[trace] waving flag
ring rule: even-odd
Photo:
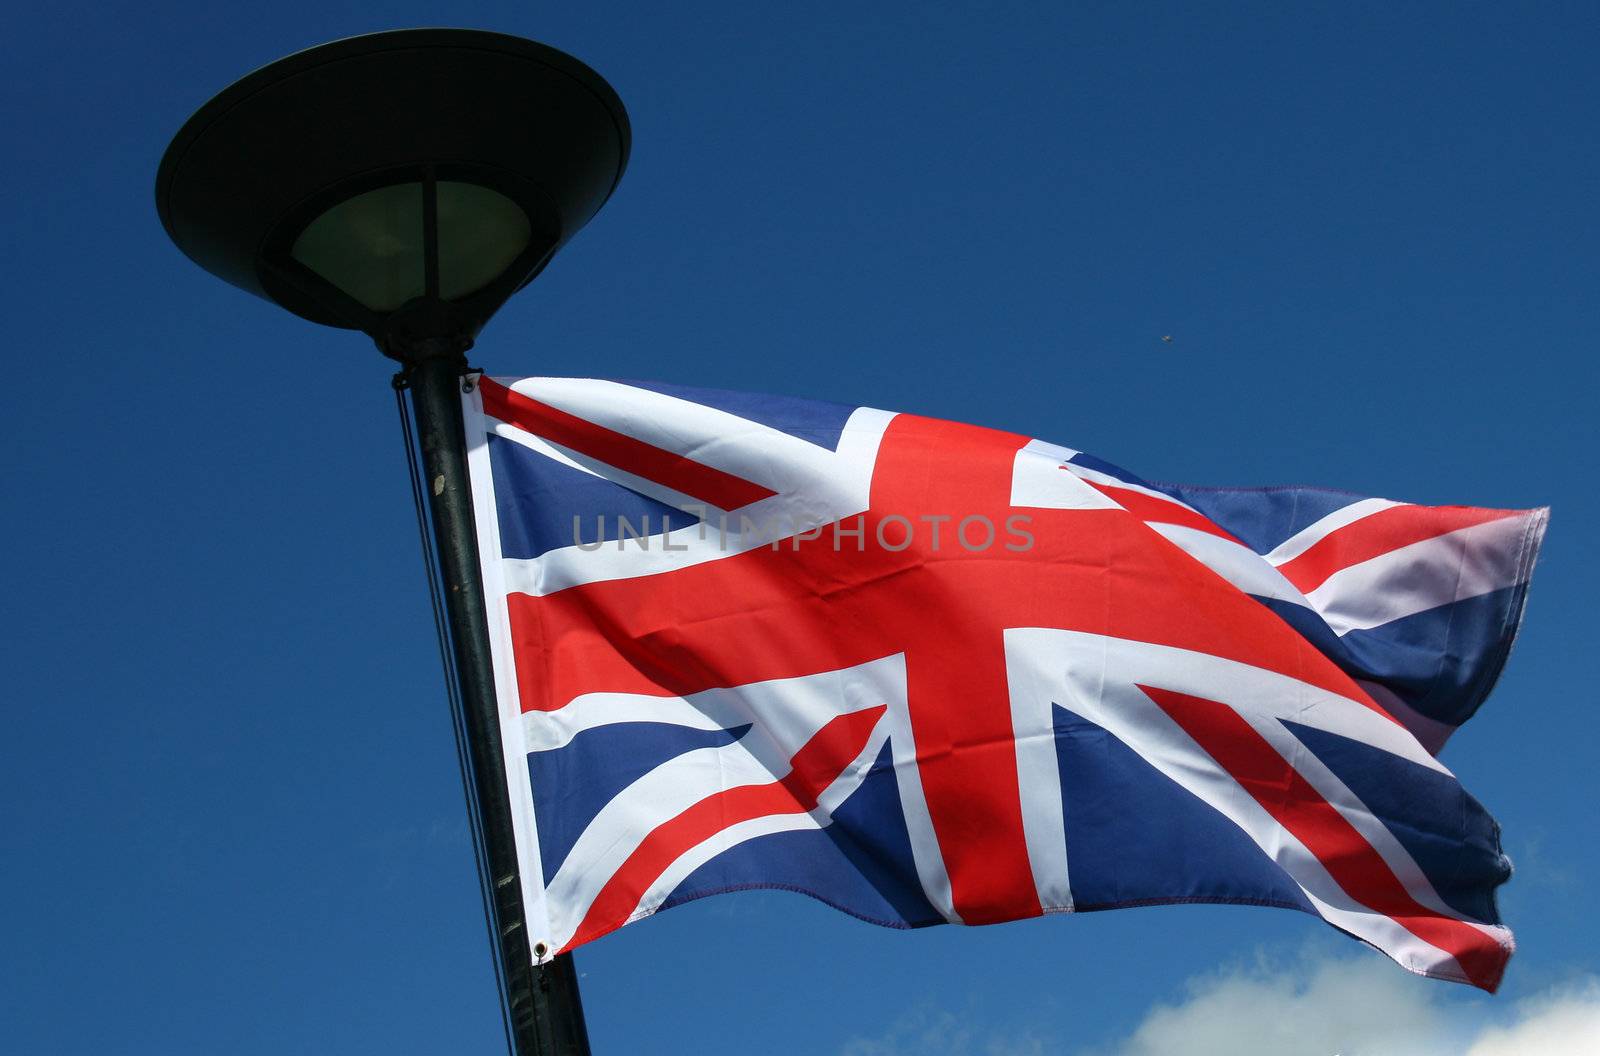
[[[464,398],[472,477],[532,955],[543,960],[678,902],[755,886],[800,891],[871,922],[899,927],[1000,922],[1053,913],[1179,902],[1266,904],[1312,912],[1418,973],[1495,988],[1513,945],[1493,900],[1510,871],[1493,821],[1434,755],[1491,689],[1514,637],[1547,512],[1418,506],[1314,489],[1203,489],[1147,482],[1081,452],[1013,434],[903,414],[781,398],[592,379],[483,380]]]

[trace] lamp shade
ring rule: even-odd
[[[294,54],[246,76],[204,105],[179,131],[161,162],[156,185],[157,209],[170,238],[196,263],[224,280],[316,322],[380,333],[391,316],[425,300],[445,326],[470,335],[596,213],[612,193],[626,165],[631,136],[623,103],[597,73],[563,52],[520,38],[474,30],[420,28],[349,38]]]

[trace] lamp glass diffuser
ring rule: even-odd
[[[391,311],[426,293],[424,186],[419,181],[378,188],[341,201],[312,220],[296,239],[290,251],[295,260],[373,311]]]
[[[532,235],[531,223],[525,212],[509,198],[492,189],[467,182],[441,181],[437,184],[437,208],[440,296],[448,302],[463,298],[485,287],[501,275],[528,248]]]
[[[364,306],[378,312],[392,311],[427,293],[426,183],[408,182],[377,188],[341,201],[313,219],[294,241],[290,256]],[[533,234],[530,219],[514,201],[490,188],[459,181],[440,181],[435,184],[439,296],[447,301],[469,296],[496,280],[527,248]]]

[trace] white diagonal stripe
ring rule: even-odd
[[[1354,502],[1327,515],[1298,532],[1280,544],[1266,555],[1266,560],[1275,565],[1282,565],[1304,553],[1334,531],[1389,508],[1405,504],[1379,498],[1370,498]]]
[[[1337,635],[1372,628],[1418,613],[1515,585],[1525,572],[1523,540],[1529,530],[1528,513],[1474,525],[1399,548],[1340,570],[1307,595],[1307,599]]]
[[[1150,527],[1245,593],[1259,597],[1291,602],[1303,606],[1309,605],[1305,596],[1272,565],[1245,545],[1187,526],[1151,522]]]
[[[1448,774],[1406,733],[1387,721],[1355,702],[1283,675],[1187,650],[1077,632],[1025,627],[1006,631],[1009,670],[1015,663],[1040,665],[1033,677],[1042,684],[1055,683],[1054,702],[1103,727],[1155,767],[1238,825],[1296,884],[1325,919],[1380,948],[1411,970],[1468,981],[1453,956],[1410,933],[1397,921],[1367,909],[1347,894],[1312,853],[1208,757],[1179,726],[1137,686],[1142,684],[1223,701],[1260,731],[1281,754],[1299,745],[1277,720],[1284,719],[1358,739]],[[1430,885],[1415,883],[1422,874],[1390,834],[1374,846],[1421,903],[1442,908]],[[1312,766],[1314,787],[1337,798],[1334,805],[1367,836],[1376,819],[1358,817],[1363,811],[1350,793],[1325,773]],[[1509,949],[1511,939],[1506,928],[1466,922]],[[1437,908],[1441,915],[1464,921],[1453,909]],[[1373,726],[1360,712],[1370,714],[1383,726]]]
[[[610,540],[596,547],[564,546],[530,559],[504,559],[502,572],[508,591],[540,596],[581,584],[663,573],[753,550],[790,536],[857,516],[867,508],[878,447],[893,414],[868,408],[856,409],[844,426],[837,451],[829,451],[779,431],[677,399],[614,383],[560,379],[523,379],[515,390],[554,405],[560,396],[570,405],[588,407],[596,397],[581,401],[573,396],[599,385],[601,394],[632,402],[632,415],[611,414],[611,420],[593,419],[610,429],[626,423],[650,443],[680,442],[693,453],[674,447],[664,448],[697,459],[712,449],[696,445],[697,436],[674,437],[669,430],[646,430],[640,423],[662,408],[681,418],[685,408],[742,422],[739,466],[728,470],[729,458],[716,466],[778,493],[728,514],[695,499],[573,451],[506,426],[494,430],[541,454],[706,520],[664,533],[653,519],[645,540]],[[551,392],[543,386],[557,380],[564,382]]]
[[[679,885],[699,868],[721,853],[757,837],[781,832],[826,828],[831,822],[833,813],[862,783],[882,748],[885,738],[884,725],[880,722],[859,754],[820,795],[816,807],[808,811],[797,811],[754,818],[723,829],[678,857],[647,890],[628,918],[629,923],[653,914]]]

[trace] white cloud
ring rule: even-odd
[[[1183,1002],[1154,1006],[1128,1038],[1101,1051],[1100,1056],[1413,1056],[1600,1056],[1600,981],[1591,979],[1506,1006],[1494,998],[1462,997],[1447,984],[1410,977],[1374,956],[1261,964],[1192,980]]]
[[[838,1056],[1600,1056],[1600,979],[1590,975],[1517,1002],[1487,995],[1456,985],[1412,976],[1373,953],[1305,955],[1270,959],[1190,979],[1181,1000],[1152,1006],[1129,1036],[1108,1045],[1085,1050],[1080,1034],[1042,1021],[998,1026],[977,1007],[958,1013],[926,1007],[910,1011],[880,1035],[850,1039]]]
[[[1548,994],[1520,1005],[1521,1015],[1517,1022],[1506,1026],[1490,1026],[1481,1032],[1466,1056],[1524,1056],[1531,1053],[1540,1056],[1595,1056],[1600,1053],[1600,982],[1590,978],[1587,984]]]

